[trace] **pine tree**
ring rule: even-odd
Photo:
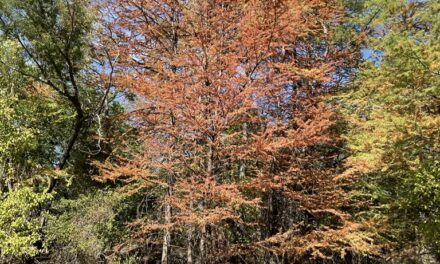
[[[438,1],[365,1],[363,12],[358,20],[368,34],[365,52],[367,59],[352,85],[353,89],[343,96],[344,111],[351,126],[348,142],[353,154],[348,160],[349,169],[346,174],[359,176],[360,182],[354,197],[370,204],[363,208],[363,219],[374,219],[379,232],[386,233],[385,239],[397,252],[397,256],[404,259],[395,258],[396,264],[404,260],[425,258],[431,252],[438,254],[439,233],[438,216],[439,150],[439,130],[440,124],[439,113],[439,68],[438,57],[440,49],[439,34],[440,20],[438,14],[440,6]]]

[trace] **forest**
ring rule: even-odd
[[[0,264],[318,264],[440,264],[440,0],[0,0]]]

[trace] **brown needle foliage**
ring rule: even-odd
[[[347,221],[347,216],[337,211],[343,200],[341,189],[333,179],[336,172],[331,165],[331,158],[323,158],[324,148],[338,142],[329,131],[336,117],[323,102],[323,97],[332,87],[337,68],[346,54],[332,44],[331,28],[341,22],[341,13],[336,0],[190,0],[186,1],[164,0],[114,0],[109,37],[118,43],[120,59],[115,67],[124,71],[116,77],[119,86],[137,95],[138,102],[129,119],[139,133],[135,146],[128,144],[128,151],[103,165],[103,179],[129,182],[136,191],[155,196],[157,204],[155,211],[141,217],[134,223],[138,231],[135,237],[144,243],[152,245],[156,243],[154,255],[162,254],[162,263],[173,262],[224,263],[247,259],[254,263],[267,263],[273,259],[281,259],[286,263],[300,261],[303,256],[323,257],[346,229],[353,228]]]

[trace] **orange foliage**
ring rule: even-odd
[[[125,71],[117,76],[117,85],[138,95],[137,110],[128,118],[139,131],[139,146],[124,158],[112,157],[119,162],[105,164],[102,179],[123,180],[147,188],[157,187],[161,190],[161,204],[172,208],[172,219],[165,221],[163,216],[141,219],[136,222],[142,234],[164,229],[185,230],[207,236],[205,244],[206,262],[220,261],[221,251],[231,253],[232,247],[240,253],[256,247],[264,251],[263,244],[275,241],[283,253],[293,246],[287,233],[310,238],[314,233],[308,233],[304,221],[295,222],[294,215],[308,216],[318,222],[321,215],[329,214],[343,224],[333,234],[343,229],[347,217],[336,210],[342,201],[341,193],[333,179],[335,172],[326,165],[315,165],[322,161],[318,147],[335,141],[328,131],[336,117],[322,102],[323,95],[332,87],[332,77],[343,56],[332,44],[329,28],[341,22],[337,1],[331,0],[225,0],[156,1],[142,0],[114,0],[113,5],[115,14],[111,36],[119,45],[120,59],[117,66]],[[253,229],[254,243],[241,243],[226,238],[225,230],[235,225]],[[297,212],[290,216],[285,207],[282,215],[275,215],[276,199],[292,204],[289,208]],[[246,221],[244,208],[255,208],[260,216]],[[207,226],[211,235],[202,234]],[[275,220],[284,221],[288,224],[270,222]],[[328,235],[328,239],[336,239],[334,235]]]

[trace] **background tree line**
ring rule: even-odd
[[[368,263],[438,263],[440,256],[440,145],[440,2],[436,0],[420,1],[394,0],[188,0],[0,0],[0,263]]]

